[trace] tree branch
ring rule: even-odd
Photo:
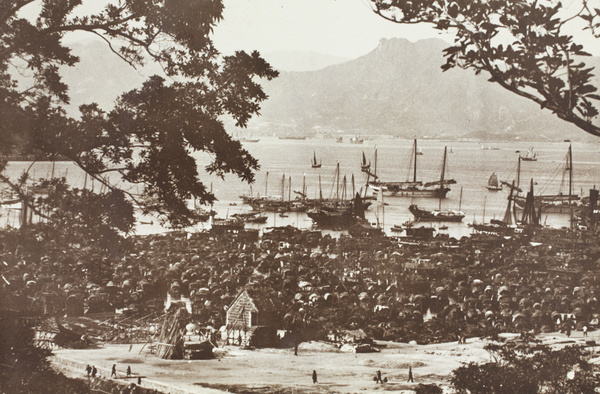
[[[137,70],[135,64],[124,57],[117,51],[114,49],[111,42],[101,34],[97,32],[95,30],[91,32],[96,35],[106,42],[109,47],[110,50],[116,55],[131,66],[132,67]]]
[[[38,209],[35,206],[31,201],[32,200],[32,196],[25,194],[19,186],[15,184],[6,176],[0,173],[0,181],[8,185],[17,195],[20,201],[33,211],[36,215],[40,217],[46,219],[50,217],[43,213]]]

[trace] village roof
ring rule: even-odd
[[[243,294],[247,293],[252,302],[256,308],[258,310],[262,312],[270,311],[274,311],[278,310],[278,309],[274,301],[276,299],[277,295],[271,292],[264,288],[254,285],[249,285],[243,290],[239,293],[230,306],[234,305]]]

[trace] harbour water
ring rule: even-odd
[[[334,138],[308,138],[304,140],[290,140],[273,137],[261,137],[259,142],[243,142],[244,147],[258,160],[261,166],[251,187],[230,174],[223,179],[206,175],[202,169],[211,161],[206,153],[198,153],[196,157],[202,179],[207,185],[211,185],[218,201],[213,208],[222,219],[235,213],[251,211],[250,207],[243,204],[239,196],[245,194],[279,196],[294,199],[305,181],[308,198],[314,198],[319,196],[319,175],[323,197],[335,197],[337,186],[334,179],[337,163],[340,167],[340,191],[346,176],[346,192],[349,198],[353,190],[351,180],[354,175],[354,190],[363,193],[367,178],[359,169],[363,151],[375,170],[374,153],[377,149],[377,174],[382,181],[402,181],[410,178],[412,140],[389,138],[365,139],[363,144],[338,143]],[[471,233],[468,223],[489,221],[503,216],[507,201],[508,189],[491,193],[485,187],[491,174],[495,171],[500,180],[510,182],[517,177],[517,157],[533,147],[539,160],[521,163],[521,188],[528,191],[530,179],[534,180],[534,194],[568,193],[568,175],[563,168],[569,142],[503,142],[485,143],[469,141],[418,140],[419,150],[424,153],[418,156],[418,180],[439,181],[444,147],[449,148],[445,178],[457,180],[446,199],[441,201],[441,209],[460,209],[467,215],[462,223],[424,223],[420,225],[437,227],[447,225],[449,234],[457,238]],[[573,191],[581,196],[587,196],[590,188],[600,183],[600,144],[578,143],[573,145]],[[375,202],[366,213],[367,219],[375,225],[378,221],[391,235],[390,228],[412,219],[408,207],[412,202],[425,209],[437,209],[440,203],[437,199],[424,198],[388,197],[382,209]],[[305,228],[313,227],[312,221],[303,213],[291,213],[284,215],[269,213],[267,223],[263,225],[247,225],[256,227],[290,225]],[[54,174],[68,177],[71,183],[79,187],[100,187],[85,178],[84,174],[71,163],[55,163]],[[136,229],[138,234],[166,231],[154,217],[144,217]],[[569,214],[542,214],[542,223],[556,227],[569,226]],[[34,178],[48,176],[52,170],[52,163],[40,162],[34,164],[31,171]],[[11,178],[15,179],[31,164],[27,162],[10,162],[7,170]],[[3,225],[15,225],[18,221],[18,211],[4,208],[0,220]],[[322,168],[311,168],[313,152],[322,163]],[[206,228],[207,224],[198,224],[197,231]]]

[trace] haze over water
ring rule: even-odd
[[[503,216],[507,201],[508,190],[490,192],[485,187],[491,174],[495,171],[500,180],[511,182],[516,176],[519,151],[524,155],[531,145],[537,154],[538,161],[521,163],[521,187],[526,192],[533,177],[535,194],[547,194],[568,193],[568,178],[563,168],[569,142],[501,142],[485,143],[469,141],[418,140],[418,146],[423,155],[418,156],[417,179],[428,182],[439,180],[444,146],[449,147],[445,178],[456,180],[446,199],[442,200],[442,209],[460,209],[467,215],[461,224],[446,223],[450,235],[458,237],[472,233],[466,223],[486,221]],[[346,176],[346,187],[348,198],[352,192],[351,178],[354,173],[356,191],[364,190],[366,175],[360,171],[360,162],[363,151],[374,167],[374,153],[377,148],[377,173],[383,181],[401,181],[409,179],[410,156],[413,140],[374,138],[359,144],[350,144],[347,136],[341,144],[330,138],[308,138],[304,140],[289,140],[272,137],[260,137],[260,142],[242,144],[259,162],[261,167],[252,186],[252,195],[282,196],[282,176],[285,175],[284,198],[290,197],[289,177],[292,181],[291,198],[296,198],[294,191],[300,191],[305,178],[308,198],[318,198],[320,174],[323,198],[336,196],[334,177],[336,166],[339,161],[341,177]],[[197,153],[200,175],[207,185],[211,184],[218,201],[214,207],[220,218],[239,212],[251,211],[250,207],[241,203],[239,195],[250,193],[250,186],[232,176],[226,176],[224,180],[203,174],[203,168],[209,162],[207,154]],[[575,143],[573,145],[573,191],[581,196],[588,196],[590,188],[600,183],[600,144]],[[377,211],[376,201],[365,214],[370,223],[383,222],[387,233],[391,235],[390,228],[413,218],[407,208],[412,202],[425,209],[438,209],[438,199],[427,198],[416,199],[396,197],[385,197],[385,209]],[[266,226],[294,225],[303,228],[311,228],[312,222],[305,214],[291,212],[285,217],[269,212]],[[66,173],[68,178],[75,186],[82,187],[85,177],[71,163],[56,163],[55,174],[62,176]],[[147,216],[138,227],[136,233],[147,233],[164,231],[153,218]],[[542,222],[557,227],[568,226],[569,215],[542,215]],[[11,162],[8,169],[12,179],[16,178],[30,163],[24,162]],[[51,171],[51,163],[41,162],[34,165],[35,177],[48,176]],[[3,211],[2,225],[16,223],[16,213]],[[322,164],[320,169],[310,168],[313,151]],[[438,227],[442,224],[424,223],[420,225]],[[208,225],[199,224],[197,230]]]

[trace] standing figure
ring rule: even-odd
[[[97,370],[95,366],[92,366],[91,373],[91,377],[95,377],[97,373]]]
[[[113,364],[111,371],[111,375],[110,376],[111,378],[114,377],[116,378],[116,364]]]
[[[412,368],[413,367],[409,366],[409,370],[407,382],[411,382],[412,383],[414,382],[413,377]]]
[[[312,376],[313,384],[316,384],[317,382],[317,374],[316,370],[313,370]]]
[[[379,370],[377,370],[376,375],[376,383],[383,383],[382,378],[381,371]]]
[[[583,336],[587,337],[587,335],[588,331],[587,326],[583,326]]]
[[[85,371],[86,371],[88,377],[90,376],[92,369],[90,365],[88,365],[90,364],[86,365]]]
[[[126,373],[128,378],[129,377],[131,376],[131,367],[128,365]]]

